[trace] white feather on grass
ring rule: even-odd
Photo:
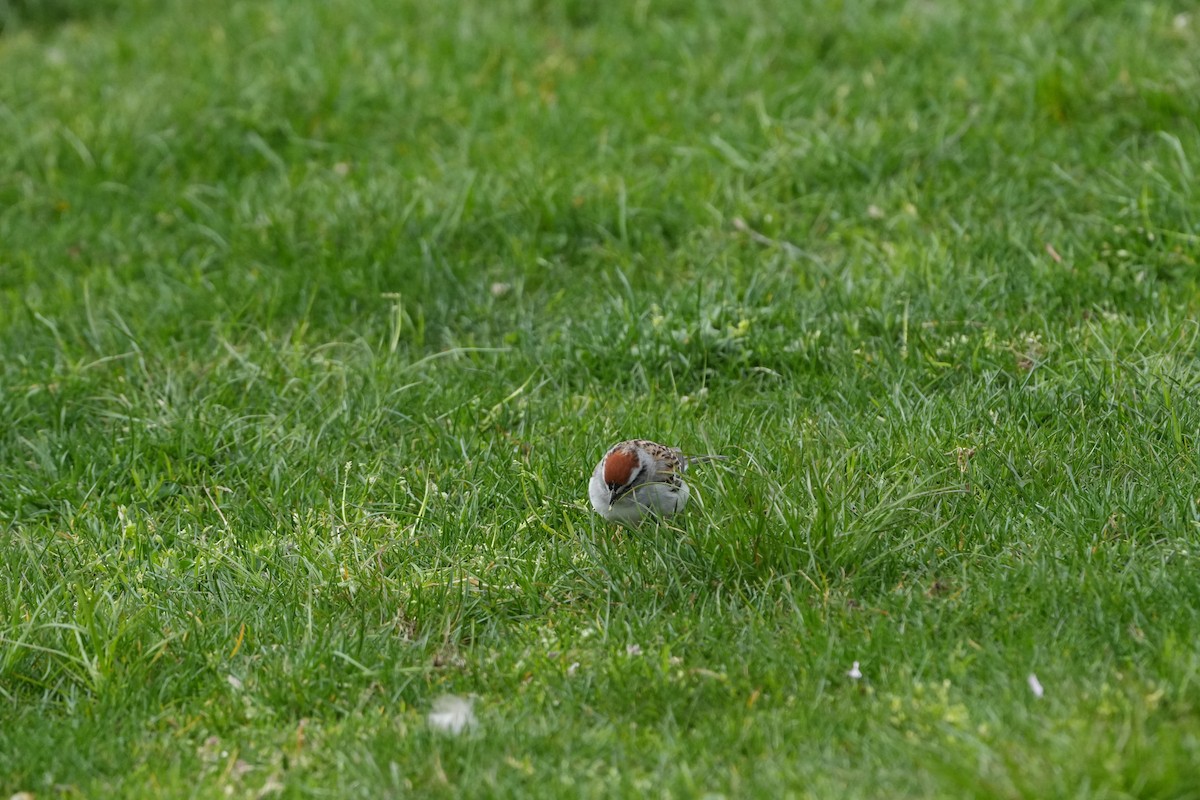
[[[427,717],[428,724],[433,730],[454,735],[459,735],[473,728],[478,724],[473,711],[473,699],[454,695],[443,695],[433,702],[433,706]]]

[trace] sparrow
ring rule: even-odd
[[[682,511],[689,498],[689,489],[681,474],[690,464],[726,458],[718,455],[684,455],[680,449],[641,439],[619,442],[610,448],[596,466],[589,482],[589,497],[592,507],[603,519],[635,526],[647,517],[662,519]]]

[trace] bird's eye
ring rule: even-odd
[[[607,482],[607,486],[610,491],[616,491],[620,488],[621,484],[614,482]]]

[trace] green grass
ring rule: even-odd
[[[689,796],[1182,798],[1200,796],[1200,195],[1200,16],[1155,4],[1044,0],[986,5],[878,1],[390,3],[380,1],[10,2],[0,12],[0,796],[75,797]],[[585,503],[585,477],[610,442],[636,435],[735,457],[693,474],[697,502],[677,526],[623,532],[600,523]],[[429,731],[424,715],[442,693],[475,694],[479,727],[459,738]]]

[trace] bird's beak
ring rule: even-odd
[[[631,487],[627,486],[623,486],[610,491],[609,502],[609,510],[611,510],[615,503],[629,493]]]
[[[609,501],[608,505],[610,511],[620,499],[624,496],[625,492],[624,487],[618,487],[609,491]]]

